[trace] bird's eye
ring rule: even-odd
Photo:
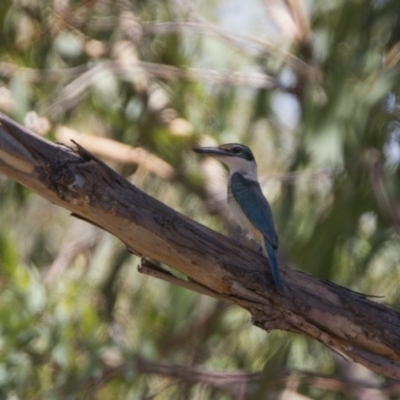
[[[239,154],[243,151],[242,150],[239,146],[234,146],[236,147],[232,147],[234,148],[232,149],[235,154]]]

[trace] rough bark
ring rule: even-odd
[[[121,240],[134,252],[145,257],[140,271],[199,292],[234,303],[248,310],[252,316],[253,323],[264,330],[281,329],[306,335],[319,341],[343,355],[364,365],[374,371],[390,377],[400,379],[400,314],[383,305],[375,303],[361,295],[327,281],[322,281],[300,272],[280,266],[285,290],[282,296],[275,291],[268,263],[264,257],[209,229],[182,215],[141,191],[77,144],[76,152],[65,146],[49,142],[22,127],[0,113],[0,172],[33,190],[46,199],[69,210],[74,214],[110,232]],[[149,259],[158,261],[185,275],[187,280],[178,278],[153,263]]]

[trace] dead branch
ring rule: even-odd
[[[169,266],[187,277],[188,287],[209,293],[246,309],[251,313],[254,324],[264,330],[281,329],[306,335],[376,372],[400,380],[400,314],[383,305],[375,303],[361,295],[327,281],[322,281],[300,272],[281,267],[285,290],[282,296],[275,291],[267,260],[261,255],[189,219],[139,190],[78,144],[76,152],[65,146],[52,143],[34,134],[0,113],[0,172],[37,192],[41,196],[104,229],[116,236],[135,252]],[[169,280],[161,269],[158,278]]]

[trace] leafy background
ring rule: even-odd
[[[396,0],[226,1],[1,0],[0,5],[0,110],[48,139],[68,143],[74,138],[144,191],[186,215],[230,236],[238,230],[225,205],[226,170],[218,163],[191,153],[192,146],[241,142],[255,150],[261,184],[273,208],[280,239],[280,262],[360,292],[384,296],[383,302],[398,310],[400,201],[399,196],[400,127],[399,116],[400,3]],[[348,363],[319,344],[286,332],[266,333],[252,326],[245,311],[139,274],[136,268],[140,261],[112,236],[69,216],[66,211],[52,205],[12,181],[0,176],[0,397],[7,399],[221,399],[268,398],[303,399],[390,398],[391,382],[355,364]]]

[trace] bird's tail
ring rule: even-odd
[[[277,261],[276,256],[276,251],[275,249],[270,242],[266,239],[265,240],[265,248],[269,261],[275,285],[278,291],[281,292],[283,291],[283,287],[281,279]]]

